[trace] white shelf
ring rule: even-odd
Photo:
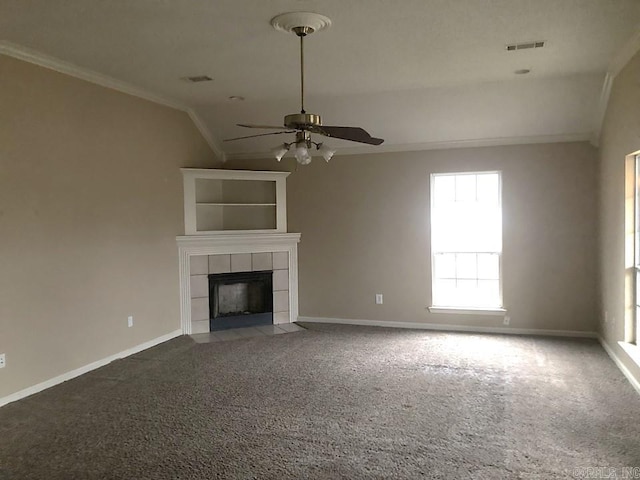
[[[227,206],[234,207],[274,207],[278,205],[275,203],[215,203],[199,202],[195,204],[198,206],[210,206],[229,207]]]
[[[180,170],[183,174],[184,190],[185,235],[212,234],[234,232],[248,232],[281,233],[287,231],[286,216],[286,178],[290,172],[207,169],[195,169],[185,168]]]

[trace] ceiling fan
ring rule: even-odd
[[[311,162],[311,156],[309,152],[315,147],[328,163],[335,151],[322,144],[311,140],[311,134],[317,134],[327,137],[340,139],[372,145],[379,145],[383,143],[384,139],[372,137],[364,128],[327,125],[323,125],[320,115],[305,112],[304,103],[304,38],[312,33],[328,28],[331,24],[331,20],[327,17],[315,13],[305,12],[292,12],[276,16],[270,22],[275,29],[288,33],[293,33],[300,38],[300,46],[301,108],[300,113],[286,115],[282,126],[259,125],[249,124],[236,124],[241,127],[259,129],[277,129],[282,131],[243,136],[224,140],[225,141],[232,141],[271,135],[295,133],[295,141],[290,143],[283,143],[271,151],[279,162],[293,146],[296,159],[300,164],[305,165]]]

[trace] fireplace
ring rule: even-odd
[[[273,325],[273,306],[272,271],[253,271],[244,272],[213,274],[208,274],[209,286],[209,305],[210,317],[209,321],[210,331],[261,325]]]

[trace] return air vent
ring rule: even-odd
[[[513,44],[506,45],[506,51],[515,51],[519,50],[530,49],[541,48],[545,46],[545,41],[535,41],[533,42],[527,42],[523,43]]]
[[[212,78],[206,75],[201,75],[199,76],[195,76],[185,77],[185,80],[195,83],[204,82],[213,80]]]

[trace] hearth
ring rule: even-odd
[[[250,272],[242,272],[215,274],[208,274],[209,286],[210,331],[221,330],[248,326],[267,325],[273,324],[273,306],[272,271],[254,271]]]

